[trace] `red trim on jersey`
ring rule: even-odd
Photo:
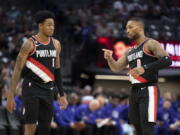
[[[144,46],[143,45],[143,49],[144,53],[150,56],[155,57],[155,55],[146,50]]]
[[[47,68],[43,65],[31,57],[30,56],[27,60],[29,61],[39,68],[45,73],[53,80],[55,80],[54,77],[54,75],[50,72],[48,68]]]
[[[47,42],[43,42],[39,41],[39,37],[38,39],[37,35],[32,36],[40,43],[44,45],[48,45],[50,42],[50,37],[49,37]]]
[[[147,80],[140,76],[134,79],[136,79],[137,80],[141,82],[142,83],[144,83],[149,82]]]
[[[157,119],[157,88],[158,87],[154,86],[154,123]]]

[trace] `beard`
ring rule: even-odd
[[[130,39],[134,41],[135,40],[136,40],[141,36],[137,33],[133,35]]]

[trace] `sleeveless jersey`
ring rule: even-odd
[[[54,77],[55,63],[56,53],[56,49],[54,45],[53,40],[52,38],[48,39],[50,40],[48,44],[46,44],[46,45],[42,43],[37,40],[36,36],[33,36],[29,39],[33,41],[34,45],[34,49],[32,53],[27,59],[25,66],[25,73],[24,78],[26,78],[38,83],[46,83],[54,81]]]
[[[150,39],[146,39],[148,40],[145,40],[142,44],[138,46],[134,46],[128,51],[128,55],[127,57],[129,65],[130,70],[138,66],[145,65],[146,65],[153,62],[157,60],[158,59],[151,54],[145,51],[144,46],[144,44]],[[158,71],[153,73],[148,73],[146,72],[137,78],[135,78],[130,75],[130,80],[132,84],[141,83],[157,83],[158,79]]]

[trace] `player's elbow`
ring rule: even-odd
[[[165,59],[164,63],[168,66],[167,67],[171,65],[172,65],[172,59],[168,56],[166,56]]]
[[[172,65],[172,59],[170,57],[168,61],[168,66]]]

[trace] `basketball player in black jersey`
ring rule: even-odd
[[[169,66],[172,62],[170,58],[166,52],[162,48],[158,41],[152,39],[145,36],[144,31],[144,24],[142,20],[138,18],[133,18],[128,21],[126,26],[126,30],[128,38],[135,41],[136,45],[127,50],[124,54],[119,60],[115,61],[112,56],[113,52],[111,50],[103,49],[104,53],[104,57],[107,61],[110,68],[113,72],[119,72],[123,69],[129,65],[129,70],[128,74],[129,74],[132,85],[131,93],[129,101],[130,105],[129,110],[129,120],[135,127],[137,135],[154,135],[153,131],[153,127],[156,122],[157,109],[159,96],[159,90],[157,85],[158,79],[158,70]]]
[[[65,109],[68,103],[67,102],[66,97],[62,88],[61,76],[60,71],[60,58],[61,46],[58,40],[54,39],[52,36],[54,32],[54,20],[55,18],[53,13],[49,11],[39,11],[35,16],[35,20],[38,25],[38,34],[33,36],[26,41],[22,46],[17,58],[12,78],[10,89],[7,100],[7,105],[6,107],[9,112],[12,112],[15,107],[14,94],[16,90],[17,85],[20,79],[23,68],[25,71],[24,76],[24,80],[22,86],[22,97],[24,106],[22,112],[24,118],[25,124],[25,131],[24,135],[35,135],[36,125],[38,125],[40,135],[49,135],[50,127],[50,123],[52,119],[53,113],[53,108],[54,90],[56,86],[59,91],[59,101],[61,109]]]

